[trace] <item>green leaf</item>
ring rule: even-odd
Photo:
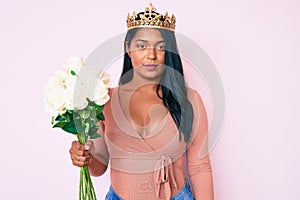
[[[88,134],[91,135],[97,132],[98,130],[98,128],[94,126],[92,127],[90,127]]]
[[[93,105],[89,105],[84,109],[91,110],[95,110],[95,107]]]
[[[76,124],[74,120],[70,120],[72,121],[66,123],[62,128],[64,131],[74,134],[82,133],[84,131],[84,127],[83,127],[81,122],[76,121]]]
[[[55,121],[71,121],[73,118],[73,111],[71,110],[67,110],[66,112],[62,114],[57,116],[55,119]]]
[[[64,121],[66,119],[60,115],[59,115],[53,120],[58,121]]]
[[[89,123],[85,123],[85,128],[84,133],[88,133],[89,132],[90,124]]]
[[[66,116],[67,114],[67,119],[70,120],[72,120],[75,113],[71,110],[69,110],[65,113],[67,113]]]
[[[95,139],[101,137],[101,135],[97,133],[95,133],[89,136],[91,137],[88,139]]]
[[[54,125],[52,128],[61,128],[67,124],[69,122],[64,121],[60,121],[55,124]]]
[[[82,118],[77,114],[73,116],[73,120],[78,120]]]
[[[96,112],[95,110],[92,110],[90,114],[90,119],[94,121],[97,121]]]
[[[90,127],[95,126],[96,123],[97,125],[98,121],[98,120],[93,118],[89,118],[85,120],[88,124],[89,122]]]
[[[102,128],[102,126],[98,123],[96,123],[95,126],[97,129]]]
[[[80,110],[76,112],[80,115],[81,118],[86,119],[90,116],[91,111],[89,110],[83,109],[85,110]]]
[[[104,120],[105,119],[103,113],[102,112],[99,114],[97,114],[97,119],[100,120]]]
[[[102,106],[98,106],[98,108],[96,110],[97,119],[100,120],[104,120],[105,119],[102,110],[103,112],[104,106],[103,104]]]
[[[73,76],[77,75],[75,71],[71,70],[71,72],[70,72],[72,76]]]
[[[103,109],[104,109],[104,105],[100,106],[96,104],[97,106],[96,111],[97,115],[101,113],[102,113]]]
[[[78,132],[75,126],[74,120],[71,121],[65,124],[62,128],[64,131],[74,134],[78,134]]]
[[[90,101],[87,97],[88,102],[88,106],[89,104],[90,106],[95,107],[95,105],[98,105],[94,103],[96,102]]]

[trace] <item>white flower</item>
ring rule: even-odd
[[[53,88],[59,87],[63,88],[64,86],[64,81],[67,79],[68,75],[66,71],[64,70],[60,70],[56,72],[55,73],[50,79],[48,84],[45,89],[46,92],[50,90],[53,90]]]
[[[70,57],[67,62],[65,66],[65,69],[69,71],[69,73],[72,69],[76,74],[78,74],[80,70],[84,63],[84,62],[83,58],[75,57]]]
[[[74,100],[73,98],[74,86],[76,82],[76,74],[75,76],[70,73],[73,71],[77,74],[80,70],[80,68],[83,64],[83,59],[81,58],[71,57],[68,61],[64,68],[55,72],[53,76],[50,79],[45,89],[45,95],[44,99],[45,107],[46,111],[50,113],[52,116],[56,116],[59,114],[63,114],[67,109],[74,110]],[[80,106],[77,100],[76,105],[81,108],[85,105],[88,103],[81,102]]]
[[[45,110],[53,116],[57,116],[58,114],[62,114],[66,111],[65,104],[65,96],[64,89],[60,87],[55,87],[51,89],[49,88],[47,89],[49,89],[45,96],[44,100],[45,106]]]
[[[110,78],[108,73],[103,72],[100,74],[100,78],[107,88],[111,87],[110,86]]]
[[[45,89],[45,97],[44,99],[46,111],[50,113],[52,116],[56,116],[60,114],[63,114],[66,110],[83,109],[88,105],[87,99],[96,103],[99,105],[104,105],[109,99],[108,91],[110,80],[108,74],[101,71],[97,68],[88,66],[83,66],[84,62],[82,58],[71,57],[68,61],[64,68],[54,73]],[[73,71],[75,74],[70,73]]]
[[[78,80],[77,76],[70,76],[66,81],[66,107],[68,110],[81,109],[85,108],[87,106],[88,102],[87,102],[85,93],[86,89]],[[81,84],[80,85],[80,86],[77,85]]]
[[[110,79],[108,74],[99,70],[99,68],[92,66],[84,66],[81,70],[79,76],[79,80],[85,84],[86,88],[86,94],[88,99],[98,104],[99,105],[104,105],[109,99],[108,91],[110,82]],[[78,91],[75,92],[78,93]]]
[[[110,98],[108,94],[108,88],[106,84],[101,80],[100,79],[97,83],[95,90],[95,94],[93,98],[93,100],[96,104],[100,105],[100,106],[105,104]],[[105,81],[107,81],[106,79]]]
[[[59,70],[51,77],[48,84],[45,89],[45,93],[46,93],[44,98],[45,108],[47,112],[48,112],[53,116],[64,113],[66,110],[65,106],[66,102],[66,95],[64,90],[66,89],[65,82],[65,81],[68,76],[67,72],[64,70]]]

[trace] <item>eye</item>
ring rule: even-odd
[[[135,46],[139,49],[145,49],[146,47],[146,45],[142,44],[138,44]]]
[[[165,45],[163,44],[159,44],[161,45],[157,45],[156,48],[158,50],[165,50]]]

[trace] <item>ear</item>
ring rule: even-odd
[[[130,58],[130,52],[129,48],[128,41],[126,41],[125,46],[126,53],[129,55]]]

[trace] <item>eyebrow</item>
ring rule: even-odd
[[[149,42],[146,40],[142,39],[139,39],[135,40],[135,42]],[[165,40],[159,40],[161,41],[157,41],[156,44],[159,43],[165,43]]]

